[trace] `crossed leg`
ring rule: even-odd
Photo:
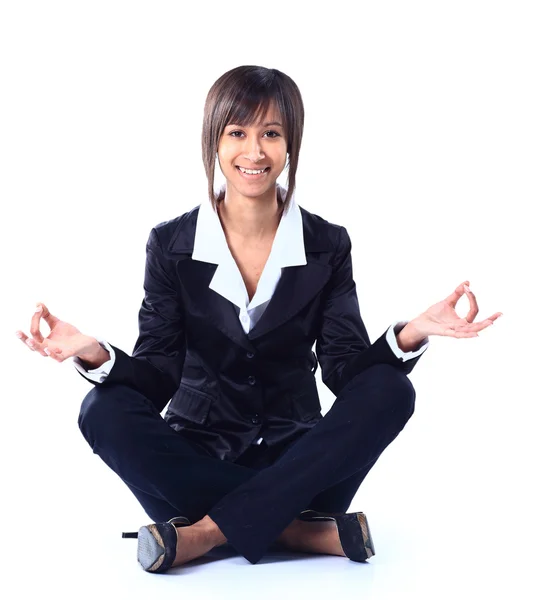
[[[178,515],[187,515],[194,525],[178,528],[177,565],[204,554],[214,547],[229,542],[250,562],[257,563],[271,543],[276,542],[295,550],[343,555],[334,522],[303,522],[295,517],[307,508],[328,512],[345,512],[360,484],[383,450],[399,433],[413,412],[415,393],[407,377],[389,365],[374,365],[352,380],[322,420],[290,447],[273,465],[260,470],[208,456],[201,448],[172,429],[143,395],[123,385],[95,386],[83,400],[79,421],[80,429],[93,450],[128,486],[154,521],[159,523]]]
[[[175,565],[183,564],[205,554],[213,548],[225,544],[227,540],[217,525],[207,514],[208,510],[229,492],[254,476],[260,470],[250,465],[258,462],[256,457],[261,456],[262,448],[252,448],[253,459],[248,461],[248,466],[220,460],[207,455],[204,449],[171,428],[160,415],[148,399],[130,388],[120,385],[93,387],[83,400],[79,418],[80,429],[93,450],[126,484],[154,522],[163,522],[179,515],[187,516],[193,525],[177,528],[178,540]],[[275,541],[276,545],[296,550],[344,555],[333,523],[320,523],[306,522],[295,519]],[[270,463],[272,458],[261,461]]]

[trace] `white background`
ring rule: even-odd
[[[349,2],[190,3],[96,1],[1,2],[0,16],[1,322],[3,381],[1,431],[2,596],[12,598],[50,595],[82,598],[194,597],[251,597],[472,598],[507,593],[509,598],[534,598],[534,444],[534,225],[536,111],[534,17],[532,2],[461,1]],[[276,68],[292,77],[302,92],[306,115],[295,200],[306,209],[347,227],[353,242],[354,273],[363,318],[373,341],[396,319],[412,319],[468,278],[479,303],[478,321],[500,310],[505,315],[473,340],[431,336],[431,345],[410,376],[417,391],[416,413],[365,480],[350,508],[367,512],[378,554],[364,566],[339,557],[302,556],[251,564],[238,555],[189,565],[164,578],[146,573],[136,564],[135,541],[120,539],[121,530],[137,530],[148,518],[121,480],[94,455],[76,427],[80,402],[92,386],[75,372],[71,359],[60,365],[31,351],[13,335],[18,328],[28,333],[35,302],[44,302],[53,313],[91,335],[101,335],[130,354],[137,337],[137,315],[143,295],[145,246],[151,227],[198,206],[207,194],[200,142],[204,101],[211,84],[227,70],[246,63]],[[327,412],[334,398],[319,380],[323,406]],[[469,303],[462,297],[458,314],[465,316]]]

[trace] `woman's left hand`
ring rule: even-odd
[[[423,313],[410,322],[414,330],[423,338],[432,335],[437,335],[461,338],[478,337],[478,332],[493,324],[503,313],[498,312],[483,321],[473,322],[479,311],[475,295],[469,288],[469,281],[464,281],[448,297],[429,308]],[[465,318],[459,316],[455,310],[455,306],[464,293],[468,296],[470,308]]]

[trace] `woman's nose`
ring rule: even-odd
[[[245,149],[245,157],[254,162],[257,162],[263,158],[264,154],[262,147],[259,141],[252,135],[247,142],[247,146]]]

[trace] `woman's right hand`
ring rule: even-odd
[[[90,356],[96,352],[99,347],[99,343],[95,338],[82,334],[76,327],[53,316],[44,304],[39,303],[31,320],[30,331],[32,338],[28,337],[22,330],[15,333],[31,350],[39,352],[43,356],[48,356],[58,362],[62,362],[68,358],[75,356],[81,357]],[[40,318],[44,318],[50,329],[49,335],[45,339],[40,331]]]

